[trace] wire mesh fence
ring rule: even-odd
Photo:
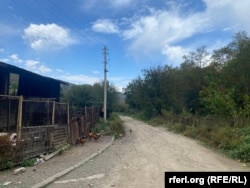
[[[60,125],[67,125],[68,119],[67,121],[68,115],[67,103],[60,103],[53,101],[36,101],[24,100],[23,103],[23,113],[22,111],[23,116],[23,120],[22,124],[24,127],[29,126],[53,125],[55,124]]]
[[[18,108],[19,98],[14,96],[0,96],[0,132],[8,132],[8,133],[17,131],[16,130],[17,120],[17,116]]]
[[[74,109],[69,109],[69,105],[66,103],[61,103],[48,99],[25,99],[21,96],[14,96],[0,95],[0,171],[10,161],[17,163],[26,158],[31,158],[44,153],[49,153],[65,144],[74,144],[77,139],[83,136],[87,136],[88,131],[97,125],[100,109],[98,106],[87,107]],[[15,145],[12,145],[10,138],[10,134],[16,134],[15,141]]]
[[[48,153],[58,146],[68,143],[69,136],[68,133],[68,122],[69,112],[67,103],[60,103],[46,99],[35,99],[23,100],[23,96],[9,96],[5,95],[0,97],[0,165],[0,169],[6,162],[11,161],[16,163],[20,162],[24,158],[29,158],[44,153]],[[10,135],[14,133],[17,134],[14,147],[11,144],[11,139]]]

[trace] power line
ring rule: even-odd
[[[55,8],[53,9],[55,9],[63,15],[68,18],[69,22],[70,23],[74,23],[77,27],[81,28],[82,26],[79,24],[73,19],[64,11],[60,8],[59,7],[59,6],[55,4],[55,3],[50,0],[47,1]],[[62,20],[60,17],[56,16],[57,17],[61,20]],[[51,12],[53,14],[50,10],[48,11]],[[67,25],[69,24],[64,24]],[[64,23],[66,23],[65,21]]]
[[[32,14],[37,16],[34,17],[39,17],[43,19],[48,20],[48,19],[37,11],[27,4],[22,1],[18,0],[15,0],[15,2],[16,2],[23,7],[23,8],[27,10],[27,11],[31,16]]]

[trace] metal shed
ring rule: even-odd
[[[11,74],[15,74],[17,78],[16,77],[17,86],[16,90],[14,94],[20,96],[21,95],[25,98],[50,98],[56,100],[54,101],[59,101],[61,84],[62,85],[68,85],[68,83],[63,81],[43,76],[40,75],[12,65],[4,63],[5,62],[0,62],[0,95],[8,95],[12,94],[14,93],[9,93],[11,92],[11,84],[10,86],[11,78]]]

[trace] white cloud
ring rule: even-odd
[[[50,68],[44,65],[42,65],[38,68],[39,72],[43,73],[47,73],[52,71]]]
[[[122,34],[125,40],[130,39],[132,39],[139,36],[142,32],[143,34],[143,27],[140,22],[141,21],[137,21],[131,24],[131,28],[127,30],[124,30]]]
[[[195,33],[200,32],[206,28],[208,28],[207,22],[208,22],[207,18],[201,14],[197,13],[197,15],[190,15],[184,18],[183,18],[176,12],[171,12],[165,11],[155,11],[151,13],[151,15],[141,17],[141,18],[131,24],[131,28],[123,32],[124,39],[133,39],[132,43],[129,50],[137,54],[140,53],[147,54],[153,51],[161,51],[164,47],[166,45],[174,43],[191,36]]]
[[[212,22],[213,23],[210,23],[223,28],[231,28],[235,31],[242,30],[249,32],[250,32],[250,27],[249,23],[250,11],[249,13],[250,1],[248,0],[243,0],[239,1],[231,0],[219,0],[221,1],[213,0],[203,0],[205,3],[207,7],[205,14],[210,18]]]
[[[35,60],[26,60],[25,65],[28,69],[38,69],[38,64],[39,66],[40,62]]]
[[[177,65],[178,64],[182,63],[183,61],[183,56],[189,53],[192,50],[184,49],[183,47],[179,46],[173,46],[165,45],[163,49],[162,48],[162,53],[166,55],[170,61]]]
[[[62,75],[57,78],[61,80],[68,81],[69,83],[80,84],[89,84],[91,85],[100,81],[100,78],[96,77],[86,76],[88,75],[84,75],[80,74],[82,75]]]
[[[7,58],[2,58],[4,59],[0,59],[1,63],[2,62],[8,63],[9,61],[9,59]]]
[[[40,63],[40,61],[34,60],[26,60],[25,63],[26,70],[27,68],[29,71],[33,71],[37,73],[42,74],[50,72],[52,72],[52,70],[48,67],[47,66]]]
[[[203,11],[195,12],[192,11],[184,14],[180,11],[183,10],[183,5],[175,4],[175,8],[167,10],[157,10],[149,7],[149,14],[138,17],[138,15],[132,19],[129,27],[121,32],[124,39],[127,40],[132,40],[129,49],[130,54],[135,56],[146,55],[150,55],[155,52],[159,53],[160,52],[164,55],[168,56],[168,60],[173,58],[179,50],[187,51],[174,46],[183,40],[195,36],[196,34],[219,30],[222,31],[229,27],[231,32],[235,32],[239,30],[250,32],[249,18],[250,14],[248,7],[250,7],[250,1],[248,0],[237,1],[231,0],[203,0],[206,6]]]
[[[95,32],[99,32],[108,34],[115,33],[119,33],[119,27],[114,23],[110,20],[108,19],[101,19],[97,20],[97,21],[93,23],[92,28]]]
[[[17,54],[11,54],[13,55],[9,56],[10,60],[14,62],[15,63],[22,63],[23,61],[23,60],[19,58]]]
[[[24,30],[24,34],[23,38],[27,40],[30,44],[31,48],[35,50],[48,50],[61,49],[69,46],[76,43],[76,40],[71,36],[69,31],[66,29],[62,27],[52,23],[53,24],[45,24],[47,25],[42,24],[36,25],[38,24],[31,24]]]
[[[120,92],[123,92],[123,89],[126,88],[127,84],[131,81],[131,78],[119,77],[110,77],[109,80],[114,87],[115,85],[116,90]]]

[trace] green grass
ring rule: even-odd
[[[20,162],[20,166],[25,167],[34,166],[34,165],[36,161],[36,159],[29,159],[25,158]]]
[[[110,135],[114,135],[114,136],[116,139],[124,135],[125,135],[125,128],[124,128],[122,120],[119,118],[118,114],[114,113],[112,113],[110,117],[107,120],[105,124],[103,119],[100,119],[95,128],[93,131],[95,131],[99,132],[103,134]]]

